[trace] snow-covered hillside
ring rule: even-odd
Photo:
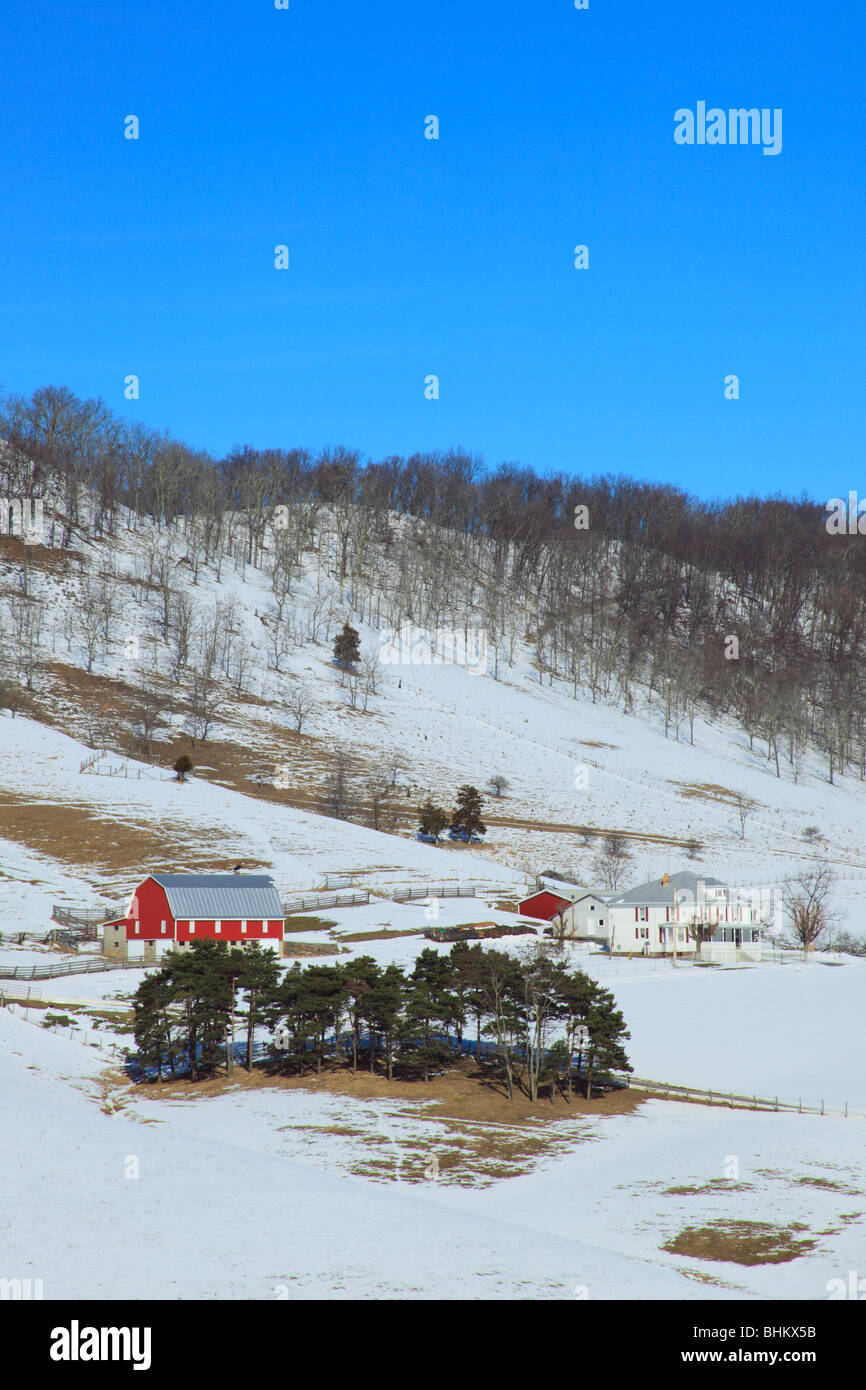
[[[733,724],[700,720],[665,738],[661,709],[639,700],[630,714],[561,683],[540,682],[531,647],[519,640],[482,674],[464,664],[382,663],[376,689],[351,709],[349,690],[331,660],[331,639],[347,616],[360,630],[363,655],[388,654],[382,627],[353,611],[350,589],[337,581],[325,530],[318,550],[302,554],[279,626],[268,561],[258,570],[224,558],[218,568],[189,563],[193,540],[138,519],[134,531],[120,527],[115,538],[82,539],[75,564],[32,563],[28,592],[43,614],[33,712],[78,741],[57,740],[21,716],[0,721],[0,831],[16,822],[16,799],[36,793],[41,801],[91,808],[100,822],[151,823],[153,854],[222,863],[233,855],[271,864],[287,886],[308,884],[327,869],[353,869],[374,863],[441,879],[495,876],[492,861],[524,877],[555,864],[586,884],[595,882],[598,838],[578,831],[623,830],[630,840],[629,883],[685,867],[688,841],[700,842],[689,866],[741,886],[777,883],[800,865],[826,858],[837,875],[836,897],[852,931],[861,932],[866,895],[866,784],[849,774],[829,785],[825,763],[816,756],[779,769]],[[189,786],[165,785],[166,761],[195,723],[188,680],[171,677],[179,639],[153,578],[155,553],[167,555],[173,583],[189,611],[189,642],[205,641],[220,629],[224,650],[208,737],[195,743],[196,778]],[[485,801],[489,829],[484,847],[446,846],[430,851],[413,843],[414,808],[427,792],[449,807],[460,782],[483,787],[493,773],[509,779],[505,794]],[[352,823],[287,815],[280,804],[319,812],[325,783],[341,751],[350,761],[363,820],[367,781],[390,770],[397,804],[396,835],[369,834]],[[97,775],[124,767],[120,753],[142,691],[158,686],[166,698],[156,729],[156,766],[126,765],[131,777]],[[98,580],[113,595],[94,632],[81,624],[81,591]],[[119,839],[111,866],[134,877],[137,868],[129,839]],[[87,773],[78,773],[95,739],[114,748]],[[13,837],[44,853],[45,837],[18,825]],[[289,705],[292,694],[309,704],[299,734]],[[734,801],[740,793],[755,803],[742,830]],[[246,796],[233,802],[204,783],[219,782]],[[15,563],[1,562],[7,587],[15,583]],[[812,825],[825,839],[803,840]]]
[[[368,905],[327,909],[336,924],[304,937],[339,951],[412,965],[427,921],[424,904],[392,901],[393,886],[481,883],[480,897],[440,901],[439,924],[507,918],[501,907],[550,865],[594,885],[599,835],[616,829],[628,838],[627,884],[688,867],[746,888],[778,883],[803,864],[830,863],[843,924],[862,935],[866,900],[866,784],[846,774],[831,785],[818,757],[779,769],[733,723],[696,721],[669,738],[653,701],[635,701],[630,712],[540,675],[522,638],[485,671],[418,660],[386,664],[360,694],[331,662],[333,636],[348,617],[359,630],[365,657],[384,651],[381,627],[342,590],[325,544],[303,554],[285,605],[292,622],[280,639],[270,572],[223,559],[218,572],[188,555],[183,530],[159,532],[141,519],[112,539],[81,539],[76,560],[35,558],[26,575],[27,601],[42,613],[28,703],[0,711],[0,955],[12,965],[39,958],[33,938],[47,931],[53,903],[120,906],[147,870],[267,868],[285,899],[337,880],[370,889]],[[569,944],[569,958],[612,990],[632,1034],[627,1049],[638,1077],[851,1110],[851,1118],[759,1113],[649,1100],[630,1113],[578,1115],[533,1162],[481,1183],[466,1133],[455,1137],[419,1102],[267,1086],[165,1101],[105,1075],[106,1056],[16,1007],[0,1011],[0,1162],[16,1198],[3,1238],[8,1275],[43,1278],[47,1297],[435,1297],[632,1298],[826,1298],[826,1283],[858,1265],[866,1065],[861,1004],[866,962],[844,955],[705,970],[684,962],[611,960]],[[723,1217],[797,1229],[813,1243],[788,1264],[751,1267],[697,1260],[663,1249],[682,1229]],[[483,787],[495,773],[509,782],[501,797],[486,793],[484,845],[427,845],[415,840],[417,804],[428,794],[449,808],[460,783]],[[190,681],[178,662],[177,612],[188,611],[190,643],[221,639],[206,736]],[[62,978],[39,985],[44,1003],[118,1001],[143,978],[138,970]],[[402,1182],[406,1149],[457,1154],[457,1180]],[[355,793],[348,819],[322,814],[326,788],[342,752]],[[383,779],[392,787],[392,828],[373,829],[368,786]],[[90,629],[82,625],[82,589],[101,582],[114,596]],[[152,695],[158,705],[151,760],[139,746],[141,700]],[[153,557],[167,553],[175,608],[167,621]],[[393,1181],[378,1181],[370,1153],[396,1154]],[[191,751],[196,773],[180,784],[170,766],[180,750]],[[353,942],[351,934],[384,928],[417,934]],[[6,594],[20,581],[8,556],[0,564]],[[738,793],[754,803],[743,826],[735,808]],[[70,1163],[86,1175],[69,1198]]]

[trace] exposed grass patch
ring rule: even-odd
[[[391,1151],[374,1158],[363,1157],[349,1169],[353,1174],[378,1180],[417,1183],[435,1181],[451,1187],[482,1188],[507,1178],[528,1174],[541,1159],[558,1153],[590,1138],[589,1134],[575,1134],[573,1129],[545,1127],[542,1133],[508,1132],[503,1127],[469,1126],[461,1122],[436,1118],[427,1113],[431,1128],[427,1134],[381,1140],[391,1145]]]
[[[816,1241],[794,1234],[806,1228],[796,1222],[784,1228],[761,1222],[720,1219],[701,1227],[687,1227],[678,1235],[660,1247],[670,1253],[711,1261],[736,1263],[747,1266],[790,1262],[813,1249]]]
[[[284,931],[299,932],[309,932],[331,930],[337,925],[336,920],[323,917],[293,914],[285,916],[284,923]]]
[[[380,940],[404,937],[423,936],[424,929],[398,929],[381,928],[351,933],[340,934],[338,940],[344,943]]]
[[[333,942],[302,942],[283,940],[281,947],[281,957],[289,957],[332,956],[340,953],[340,946]]]
[[[98,814],[86,803],[70,799],[57,803],[7,790],[0,790],[0,835],[65,863],[91,870],[128,870],[129,863],[139,864],[139,870],[160,868],[167,861],[187,871],[213,871],[216,859],[224,857],[231,836],[219,827],[203,828],[193,833],[178,819],[173,822],[167,816],[160,822],[135,821]]]
[[[823,1190],[838,1192],[848,1195],[863,1195],[859,1190],[842,1183],[818,1176],[801,1176],[794,1180],[797,1185],[807,1186]]]
[[[730,1179],[713,1179],[703,1184],[675,1186],[663,1189],[664,1195],[710,1195],[731,1192],[746,1192],[755,1190],[752,1185],[740,1183]]]

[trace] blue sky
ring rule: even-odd
[[[373,457],[460,446],[494,464],[507,459],[544,471],[613,472],[673,483],[701,496],[806,492],[821,500],[866,486],[861,462],[866,412],[864,253],[863,10],[836,0],[682,5],[594,0],[581,12],[568,0],[293,0],[287,13],[268,0],[65,4],[42,1],[6,21],[0,139],[4,215],[0,221],[0,386],[20,392],[58,383],[218,454],[237,442],[274,446],[345,444]],[[770,158],[757,146],[676,146],[673,112],[697,104],[783,109],[783,152]],[[575,244],[590,246],[590,270],[573,269]],[[122,138],[126,115],[140,117],[140,140]],[[290,269],[274,269],[274,246],[290,246]],[[124,378],[139,375],[140,400],[124,400]],[[424,139],[426,115],[440,117],[440,140]],[[740,400],[724,399],[727,374],[739,375]],[[427,375],[440,377],[440,399],[424,399]]]

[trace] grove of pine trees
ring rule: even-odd
[[[384,968],[368,955],[336,965],[315,963],[282,971],[276,959],[256,945],[233,949],[222,943],[201,940],[186,951],[170,952],[161,968],[145,977],[134,996],[134,1033],[139,1067],[158,1082],[188,1072],[193,1081],[232,1070],[239,1051],[248,1070],[253,1068],[255,1029],[264,1026],[272,1036],[269,1065],[291,1073],[320,1072],[326,1068],[366,1069],[388,1078],[425,1080],[454,1064],[471,1038],[485,1078],[513,1099],[519,1091],[535,1103],[544,1092],[562,1094],[569,1102],[577,1087],[588,1097],[610,1070],[631,1071],[624,1045],[629,1035],[611,994],[580,970],[570,971],[552,950],[537,942],[514,954],[465,942],[456,943],[447,955],[425,947],[409,972],[394,963]]]

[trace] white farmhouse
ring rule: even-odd
[[[761,960],[763,908],[749,891],[731,887],[716,879],[699,877],[691,871],[681,871],[616,894],[587,893],[559,914],[566,936],[601,941],[614,954],[669,955],[699,955],[702,960],[723,962],[730,960]],[[702,944],[697,940],[697,927],[705,938]]]

